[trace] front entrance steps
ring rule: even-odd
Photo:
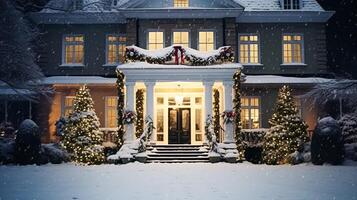
[[[209,162],[208,152],[209,152],[208,146],[204,145],[196,145],[178,144],[173,145],[153,145],[147,146],[147,157],[146,162],[149,163],[198,163]]]

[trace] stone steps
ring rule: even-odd
[[[209,162],[208,153],[208,147],[203,145],[180,145],[176,144],[174,145],[156,145],[148,146],[147,149],[147,157],[146,162],[151,163],[186,163]]]

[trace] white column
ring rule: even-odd
[[[230,111],[233,110],[233,95],[232,97],[233,89],[233,83],[231,80],[230,82],[226,81],[228,82],[223,82],[224,90],[224,107],[226,111]],[[232,123],[227,123],[229,124],[224,124],[225,135],[224,139],[224,143],[234,143],[234,124]]]
[[[153,120],[154,120],[154,92],[155,82],[147,82],[145,83],[146,89],[146,115],[145,119],[149,117]],[[155,134],[155,129],[154,129],[150,139],[149,137],[149,140],[152,142],[154,142]]]
[[[127,82],[126,85],[126,109],[131,111],[135,111],[135,82]],[[125,140],[125,142],[131,142],[134,140],[135,130],[134,124],[129,124],[131,125],[126,125]]]
[[[202,84],[204,85],[205,95],[205,110],[204,119],[207,120],[208,116],[211,116],[212,118],[212,109],[213,105],[212,100],[212,88],[214,84],[214,82],[210,81],[206,82],[206,81]],[[207,144],[208,142],[206,136],[206,134],[203,134],[204,142],[205,143]]]
[[[212,109],[213,105],[212,100],[212,88],[214,84],[215,83],[210,81],[208,82],[204,82],[203,85],[204,83],[205,93],[205,120],[209,115],[212,116]]]

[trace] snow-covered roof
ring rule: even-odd
[[[167,70],[172,69],[241,69],[243,68],[241,64],[237,63],[231,63],[216,65],[200,66],[180,65],[165,65],[155,64],[151,64],[144,62],[135,62],[131,63],[127,63],[122,65],[120,65],[116,68],[119,70],[126,69],[163,69]]]
[[[305,78],[297,77],[290,77],[271,75],[252,75],[246,77],[246,81],[243,83],[248,84],[315,84],[329,82],[332,80],[330,79],[315,77],[309,77]]]
[[[238,3],[244,7],[245,7],[245,11],[279,11],[283,10],[280,4],[280,0],[234,0]],[[290,11],[324,11],[324,10],[319,4],[316,0],[302,0],[302,5],[301,9],[297,10],[287,10]]]
[[[47,77],[43,80],[43,84],[49,85],[58,84],[107,84],[111,85],[115,84],[116,80],[116,78],[108,78],[97,76],[50,76],[52,77]]]
[[[83,9],[78,12],[105,12],[109,11],[118,10],[125,7],[127,3],[134,4],[133,2],[139,0],[118,0],[116,5],[113,4],[113,0],[83,0],[83,5],[85,5]],[[280,4],[280,0],[232,0],[235,2],[244,7],[246,11],[279,11],[283,10]],[[45,9],[40,12],[45,13],[61,12],[68,9],[72,0],[50,0]],[[301,9],[297,10],[292,10],[295,11],[325,11],[319,4],[316,0],[302,0],[302,5]],[[164,8],[170,8],[169,6]],[[138,1],[144,1],[140,0]],[[289,10],[287,11],[293,11]]]
[[[331,81],[332,79],[319,78],[315,77],[304,78],[294,77],[289,77],[270,75],[247,75],[244,84],[315,84],[327,82]],[[57,84],[97,84],[114,85],[116,82],[116,78],[106,78],[98,76],[51,76],[53,77],[48,77],[44,79],[43,83],[48,85]],[[130,67],[130,64],[128,64],[127,67]]]

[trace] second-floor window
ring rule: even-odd
[[[242,105],[241,108],[241,116],[242,128],[245,129],[256,129],[260,128],[260,98],[256,97],[243,97],[241,100]]]
[[[300,0],[285,0],[281,1],[283,2],[283,8],[286,9],[300,9]]]
[[[155,50],[164,48],[164,32],[160,31],[149,31],[148,34],[148,45],[147,49],[150,50]]]
[[[117,127],[117,97],[115,96],[109,96],[104,99],[106,99],[105,106],[105,114],[106,114],[105,118],[106,128],[113,128]]]
[[[199,51],[211,51],[215,49],[215,33],[212,31],[200,31],[199,34],[199,42],[198,47]]]
[[[295,63],[299,64],[304,63],[303,56],[303,36],[300,34],[284,34],[283,37],[283,63],[286,64],[295,64]]]
[[[84,60],[84,36],[82,35],[67,35],[63,37],[65,38],[64,39],[63,43],[64,47],[64,53],[63,64],[83,64]]]
[[[260,63],[259,47],[259,38],[257,34],[243,34],[239,36],[239,59],[240,63],[247,64],[256,64]]]
[[[125,36],[115,35],[108,35],[107,38],[107,50],[106,57],[107,55],[106,62],[108,64],[116,64],[123,63],[125,60],[126,39],[126,37]]]
[[[173,32],[173,45],[181,45],[185,47],[189,47],[189,32],[187,31],[177,31]]]
[[[189,0],[174,0],[174,7],[177,8],[184,8],[189,7]]]

